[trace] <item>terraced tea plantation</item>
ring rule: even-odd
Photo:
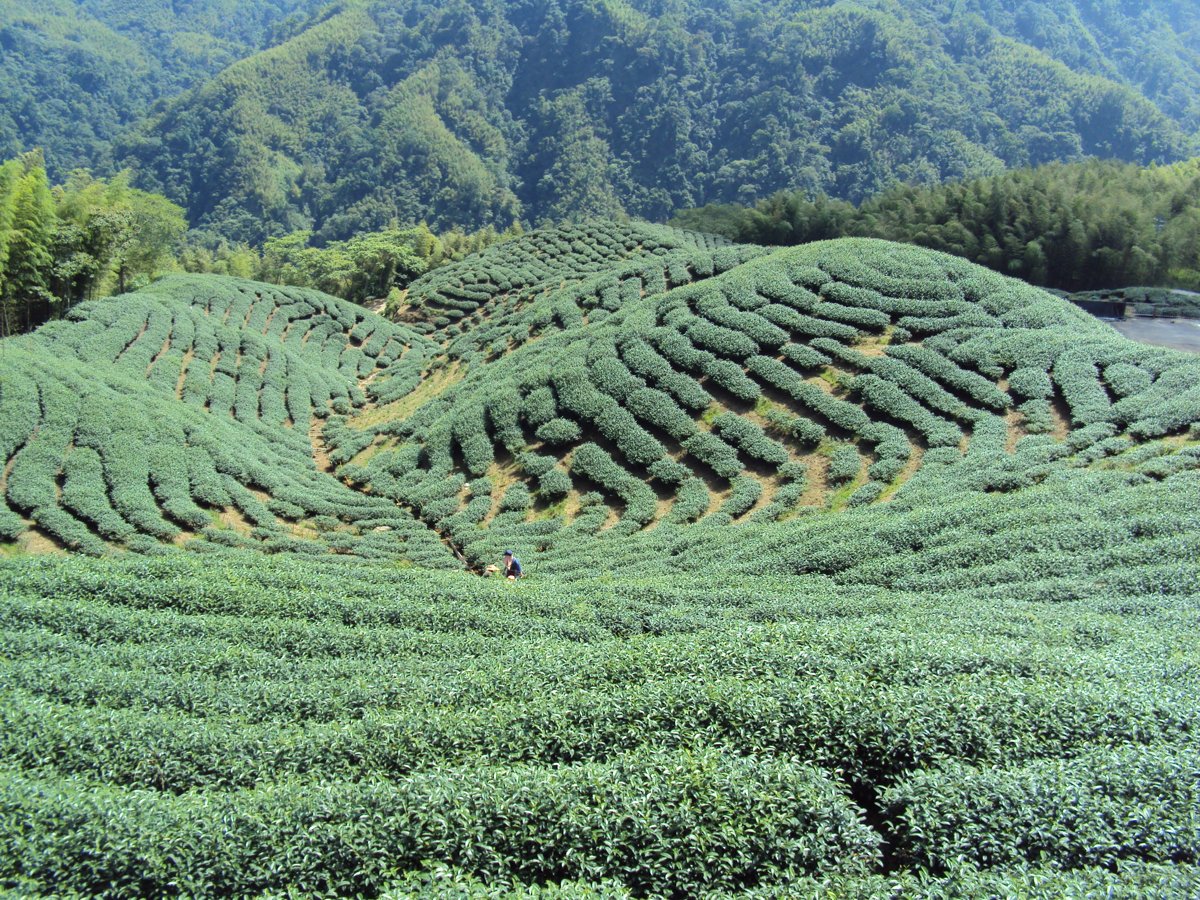
[[[78,307],[72,318],[0,345],[0,457],[4,457],[0,535],[35,548],[51,543],[93,555],[126,549],[155,552],[164,545],[237,546],[316,553],[353,549],[360,555],[404,556],[423,565],[454,564],[437,539],[396,506],[352,491],[318,469],[310,436],[325,416],[413,390],[435,346],[426,339],[343,302],[309,292],[221,279],[179,277],[165,280],[146,292]]]
[[[543,570],[570,572],[603,558],[608,569],[629,558],[630,572],[675,556],[667,547],[696,541],[719,525],[716,545],[758,540],[759,528],[732,531],[724,526],[792,522],[851,509],[890,520],[905,510],[963,502],[1011,505],[1002,495],[1049,481],[1087,479],[1097,470],[1143,471],[1149,480],[1200,467],[1194,423],[1200,419],[1200,359],[1123,341],[1111,329],[1061,301],[958,260],[872,241],[845,241],[768,254],[756,249],[650,241],[650,256],[616,261],[609,272],[565,284],[561,267],[513,265],[524,251],[536,262],[549,246],[587,262],[613,246],[586,233],[542,235],[503,245],[415,284],[402,318],[440,322],[449,302],[469,291],[480,323],[444,328],[435,399],[417,407],[409,400],[331,419],[323,434],[343,464],[339,475],[412,511],[475,565],[513,544],[536,547]]]
[[[1200,359],[1131,343],[1064,301],[947,256],[873,241],[844,241],[773,251],[648,225],[602,224],[536,232],[425,276],[385,318],[314,292],[213,277],[174,277],[0,346],[0,720],[0,885],[24,896],[1195,896],[1200,893],[1200,649]],[[529,576],[515,585],[476,574],[515,546]]]

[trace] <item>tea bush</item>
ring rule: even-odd
[[[974,490],[1015,490],[1044,478],[1064,457],[1002,456],[1025,435],[1061,433],[1057,403],[1072,411],[1101,403],[1102,416],[1084,410],[1075,431],[1108,420],[1146,438],[1177,432],[1200,413],[1190,365],[1120,342],[1053,298],[946,257],[869,241],[835,242],[796,248],[742,267],[734,256],[711,261],[680,236],[647,242],[631,238],[611,244],[617,256],[636,248],[650,256],[608,257],[577,229],[532,235],[525,246],[538,260],[527,289],[514,289],[480,321],[478,336],[451,336],[445,352],[479,370],[405,423],[405,436],[426,448],[421,470],[444,478],[467,458],[446,444],[455,427],[477,437],[468,474],[490,465],[484,441],[516,456],[540,444],[566,460],[582,442],[597,441],[632,478],[655,485],[666,511],[696,465],[701,475],[737,479],[750,467],[783,465],[832,437],[866,459],[868,482],[834,504],[838,509],[903,495],[924,464],[952,462],[950,451],[970,455],[975,435],[991,435],[1014,407],[1005,440],[980,439],[975,453],[991,452],[964,483]],[[792,511],[798,498],[807,496],[808,512],[822,508],[842,481],[820,484],[822,468],[816,467],[811,490],[792,488],[754,513],[757,522]],[[523,525],[540,521],[534,512],[526,522],[505,518],[512,538],[469,538],[481,551],[519,538]],[[455,406],[487,409],[487,430],[456,424]],[[585,267],[573,276],[548,255],[578,255]],[[1111,369],[1122,390],[1098,400],[1102,374]],[[463,285],[506,280],[478,277],[457,263]],[[1189,466],[1182,456],[1154,470],[1162,476]],[[483,355],[483,348],[502,334],[506,343],[500,356]],[[736,452],[732,455],[702,436],[710,431]],[[539,473],[522,474],[530,491],[539,491]],[[698,491],[681,518],[693,520]],[[1063,339],[1064,329],[1081,329],[1078,341]]]
[[[779,889],[803,875],[819,882],[917,880],[923,868],[962,890],[990,879],[1021,879],[1026,866],[1053,865],[1086,879],[1095,867],[1184,879],[1196,856],[1192,731],[1198,711],[1190,605],[1131,585],[1100,597],[1025,599],[975,589],[916,593],[813,577],[745,576],[736,543],[680,542],[674,575],[605,577],[604,555],[581,577],[537,574],[516,585],[372,562],[228,552],[148,558],[19,560],[0,565],[0,669],[8,689],[1,703],[0,880],[25,891],[117,896],[187,885],[192,894],[381,889],[430,862],[452,863],[467,877],[517,885],[609,882],[643,895]],[[914,528],[919,515],[960,521],[954,508],[910,513],[901,532],[942,543],[936,534]],[[675,534],[722,533],[701,523]],[[833,528],[842,542],[861,530]]]
[[[19,894],[96,895],[466,895],[663,896],[1148,894],[1191,897],[1196,882],[1197,599],[1200,365],[1180,353],[1133,345],[1050,296],[933,252],[868,241],[825,242],[769,253],[651,226],[604,223],[535,232],[434,272],[410,291],[409,328],[316,293],[225,279],[170,278],[120,300],[82,304],[68,319],[0,346],[0,760],[0,888]],[[468,574],[516,547],[530,577],[513,584]],[[97,557],[20,558],[48,542]]]

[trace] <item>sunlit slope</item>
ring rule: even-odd
[[[472,559],[483,560],[504,544],[532,545],[568,567],[597,551],[594,539],[638,534],[636,547],[658,554],[682,526],[788,522],[776,540],[796,541],[815,515],[883,504],[906,510],[951,503],[1008,502],[999,497],[1036,486],[1091,485],[1096,472],[1137,473],[1125,487],[1150,490],[1157,481],[1195,469],[1200,459],[1193,423],[1200,421],[1200,362],[1195,357],[1135,344],[1060,299],[949,256],[881,242],[854,239],[773,252],[740,248],[682,248],[568,283],[550,277],[527,289],[503,268],[472,259],[439,273],[436,289],[418,282],[409,293],[425,311],[471,279],[473,321],[433,332],[446,342],[433,400],[331,419],[324,433],[351,461],[338,474],[413,511]],[[758,541],[754,529],[736,538],[725,528],[715,542]],[[1083,504],[1107,494],[1090,487],[1074,498]]]
[[[947,256],[873,241],[844,241],[775,252],[608,225],[539,233],[435,273],[408,291],[399,326],[323,295],[225,279],[181,278],[79,310],[73,319],[0,346],[4,552],[69,548],[93,553],[3,560],[0,575],[0,888],[31,896],[254,895],[734,897],[829,896],[1197,896],[1200,676],[1194,621],[1200,594],[1200,360],[1130,343],[1063,301]],[[448,570],[493,561],[503,545],[516,546],[530,576],[515,584]]]
[[[61,547],[96,554],[122,549],[151,550],[161,544],[188,546],[230,545],[319,553],[333,551],[410,558],[432,566],[454,561],[433,535],[392,503],[354,492],[321,469],[331,464],[310,443],[314,424],[334,410],[346,413],[375,399],[409,392],[416,384],[432,345],[423,338],[352,305],[316,293],[214,277],[176,277],[139,293],[80,306],[68,321],[52,323],[30,336],[0,342],[0,498],[0,532],[26,549]]]
[[[1184,0],[1130,6],[1069,0],[1022,3],[895,0],[885,3],[682,0],[458,2],[369,0],[331,5],[281,42],[235,64],[168,104],[112,142],[112,157],[137,171],[143,185],[184,205],[194,228],[254,245],[279,232],[305,227],[330,240],[398,221],[426,221],[436,229],[633,215],[658,220],[702,203],[743,201],[790,189],[859,201],[891,184],[981,176],[1007,168],[1094,156],[1148,164],[1186,159],[1195,148],[1197,63],[1194,50],[1195,14]]]
[[[563,310],[558,322],[565,326],[579,318],[566,309],[572,299],[612,311],[631,299],[727,270],[764,251],[758,248],[734,246],[725,238],[641,222],[618,223],[594,223],[542,229],[491,247],[460,262],[439,268],[414,283],[406,293],[405,303],[392,313],[421,331],[441,330],[447,339],[465,334],[469,343],[479,348],[523,323],[538,327],[538,320],[527,321],[510,315],[529,303],[572,286],[571,293],[558,298]],[[624,294],[607,291],[615,284],[623,285]]]
[[[839,241],[778,251],[736,246],[670,228],[609,224],[539,231],[437,271],[412,285],[392,322],[325,295],[219,278],[179,276],[137,294],[86,305],[34,335],[0,344],[0,526],[11,550],[80,550],[91,554],[230,546],[321,555],[332,552],[442,566],[478,567],[512,544],[543,573],[612,569],[631,573],[696,567],[718,555],[726,568],[761,574],[815,572],[850,580],[917,586],[1068,579],[1111,567],[1165,581],[1195,551],[1200,363],[1194,356],[1133,344],[1064,301],[949,256],[877,241]]]

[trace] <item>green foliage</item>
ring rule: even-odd
[[[981,867],[1005,866],[1021,860],[1058,859],[1065,867],[1112,865],[1129,856],[1135,844],[1138,858],[1156,861],[1195,862],[1198,852],[1191,823],[1183,811],[1196,808],[1195,751],[1181,747],[1132,747],[1119,749],[1088,748],[1070,760],[1040,760],[1020,766],[984,771],[957,764],[933,772],[916,774],[889,791],[884,801],[895,815],[904,819],[908,838],[898,850],[902,858],[927,868],[943,868],[966,859]],[[1065,821],[1069,828],[1047,827]]]
[[[591,480],[606,491],[619,497],[626,507],[624,517],[637,525],[645,525],[654,517],[656,503],[654,494],[643,482],[630,474],[613,460],[612,456],[593,443],[585,443],[577,448],[572,458],[571,471]]]
[[[641,225],[622,227],[605,224],[546,229],[488,249],[475,260],[445,266],[411,284],[407,317],[423,317],[429,334],[446,340],[446,357],[469,367],[464,380],[396,427],[417,450],[398,481],[348,470],[351,482],[418,509],[423,520],[451,539],[472,565],[484,565],[499,547],[529,542],[570,560],[606,521],[600,510],[584,513],[571,502],[504,511],[480,530],[453,484],[513,457],[526,490],[550,501],[571,492],[563,476],[542,477],[560,468],[578,474],[576,488],[603,487],[602,504],[621,520],[614,539],[649,525],[693,522],[713,511],[709,526],[751,515],[754,522],[866,507],[916,491],[927,462],[934,480],[959,459],[985,460],[960,478],[972,490],[1012,491],[1035,484],[1058,466],[1089,466],[1108,457],[1094,448],[1124,427],[1145,439],[1177,434],[1200,414],[1200,395],[1187,381],[1195,369],[1182,358],[1126,343],[1070,305],[950,257],[871,241],[821,243],[774,254],[716,253],[697,236]],[[693,279],[670,290],[649,276],[706,255],[713,267],[680,265]],[[469,332],[436,325],[436,312],[460,309],[473,320]],[[1154,471],[1161,477],[1192,468],[1189,455],[1176,453]],[[353,453],[393,426],[376,426],[342,442]],[[1020,439],[1070,430],[1069,445]],[[830,466],[816,458],[827,439],[840,448]],[[713,479],[727,480],[729,493],[716,507],[708,489],[724,492]],[[386,470],[400,454],[384,449],[378,467]],[[585,443],[593,444],[577,469],[572,455]]]
[[[144,292],[78,305],[69,318],[4,345],[0,408],[5,420],[0,450],[12,465],[6,485],[7,502],[60,544],[94,554],[151,547],[142,540],[228,542],[233,535],[263,549],[329,552],[328,543],[290,543],[290,522],[330,514],[369,529],[386,524],[391,546],[361,545],[367,556],[402,557],[409,553],[431,565],[448,562],[435,537],[389,503],[373,502],[316,470],[307,431],[314,417],[365,405],[369,399],[358,382],[370,373],[378,373],[370,387],[385,392],[427,353],[428,346],[414,334],[324,295],[226,279],[183,277],[163,280]],[[330,460],[345,463],[371,444],[337,417],[326,427]],[[257,539],[248,527],[230,532],[217,526],[222,516],[260,528]],[[378,365],[390,347],[401,361]],[[5,516],[5,531],[15,528]]]
[[[860,457],[854,446],[841,445],[833,448],[830,453],[829,470],[829,479],[836,484],[842,484],[857,477],[861,467]]]
[[[129,286],[140,286],[173,266],[176,251],[187,229],[182,209],[161,196],[131,188],[129,172],[125,172],[108,181],[93,178],[87,171],[75,170],[62,187],[55,189],[58,229],[54,244],[55,261],[53,271],[54,292],[65,309],[81,300],[112,293],[124,293]]]
[[[543,441],[550,445],[570,444],[578,440],[583,432],[574,421],[561,418],[554,418],[539,427],[536,432],[538,439]]]
[[[1197,879],[1194,729],[1200,692],[1194,636],[1198,538],[1200,371],[1193,357],[1130,343],[1064,301],[947,255],[870,240],[824,242],[767,254],[664,228],[607,224],[532,232],[413,281],[407,314],[427,335],[318,292],[217,277],[171,277],[137,293],[79,304],[65,319],[0,344],[0,528],[6,557],[56,545],[81,557],[0,562],[0,887],[24,894],[615,896],[1030,895],[1109,890],[1189,896]],[[515,584],[472,575],[512,546],[533,576]]]
[[[184,886],[193,894],[336,890],[344,895],[449,878],[525,892],[550,882],[643,894],[784,891],[789,884],[855,884],[882,892],[932,879],[952,894],[984,885],[1051,884],[1184,885],[1195,875],[1195,755],[1187,731],[1198,710],[1188,601],[1143,595],[1032,600],[967,591],[906,592],[816,578],[730,577],[735,558],[696,546],[681,555],[694,568],[668,577],[538,577],[517,585],[373,563],[227,552],[148,559],[8,561],[0,569],[5,594],[0,745],[9,766],[1,783],[0,878],[25,892],[111,896]],[[884,835],[891,854],[890,875],[881,874]],[[1168,652],[1177,662],[1169,672],[1154,663]],[[1034,877],[1033,865],[1060,869]]]
[[[6,170],[0,178],[0,257],[0,338],[29,328],[45,317],[45,309],[53,301],[49,290],[55,222],[54,203],[40,153],[31,153],[23,157],[16,166],[6,164]]]
[[[968,14],[945,0],[860,7],[689,0],[672,3],[436,3],[371,1],[339,8],[279,34],[279,43],[226,69],[112,138],[114,118],[123,124],[144,110],[155,88],[132,86],[129,71],[109,72],[113,94],[131,94],[125,113],[101,106],[87,122],[115,161],[141,171],[144,186],[186,206],[191,224],[217,239],[252,244],[300,230],[312,230],[322,243],[400,223],[427,221],[436,230],[619,217],[624,212],[657,220],[704,202],[743,202],[787,189],[859,201],[893,185],[992,175],[1007,167],[1094,156],[1146,164],[1178,161],[1193,152],[1200,110],[1189,98],[1200,88],[1200,69],[1186,39],[1198,25],[1191,10],[1163,0],[1135,13],[1120,5],[1026,3],[1019,14],[997,1],[973,4]],[[1032,268],[1050,264],[1055,245],[1028,241],[1019,250]],[[59,128],[14,122],[7,130],[28,145]],[[21,69],[39,68],[37,51],[22,39],[17,53]],[[31,86],[38,109],[51,105]]]
[[[53,177],[63,178],[76,167],[92,167],[108,158],[115,133],[146,115],[157,100],[174,96],[287,34],[286,18],[320,9],[321,4],[299,0],[203,0],[182,5],[161,0],[42,2],[14,0],[0,11],[0,43],[6,48],[0,72],[0,156],[10,156],[33,147],[45,148]]]
[[[257,274],[261,279],[280,284],[312,288],[358,303],[375,298],[385,297],[392,288],[402,288],[429,268],[437,240],[425,226],[405,229],[394,228],[360,235],[345,241],[332,242],[320,248],[310,246],[311,232],[295,232],[284,237],[268,239],[263,246],[261,266]]]
[[[866,236],[904,242],[952,253],[1000,272],[1050,287],[1079,292],[1079,299],[1101,299],[1112,294],[1094,290],[1164,284],[1200,289],[1196,237],[1200,212],[1195,203],[1200,167],[1195,161],[1148,168],[1096,161],[1067,165],[1055,164],[933,186],[908,185],[889,189],[857,206],[820,197],[812,201],[804,192],[779,194],[750,206],[707,207],[682,213],[674,220],[679,226],[722,233],[734,240],[789,245],[846,236]],[[1145,289],[1130,296],[1133,301],[1185,312],[1192,306],[1184,299],[1150,301]]]
[[[187,227],[182,210],[162,197],[131,188],[128,172],[105,182],[81,170],[72,172],[65,185],[50,189],[41,153],[33,153],[0,166],[0,336],[31,329],[52,316],[59,316],[81,301],[143,285],[174,264],[174,253]]]

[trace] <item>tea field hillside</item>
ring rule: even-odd
[[[0,346],[0,886],[22,895],[87,896],[1188,897],[1200,894],[1200,649],[1200,357],[1131,343],[1061,299],[942,253],[859,238],[773,250],[658,226],[604,222],[536,231],[419,278],[383,317],[316,292],[210,276],[174,276],[140,292],[80,306],[67,318]],[[529,576],[516,584],[477,575],[514,546]]]

